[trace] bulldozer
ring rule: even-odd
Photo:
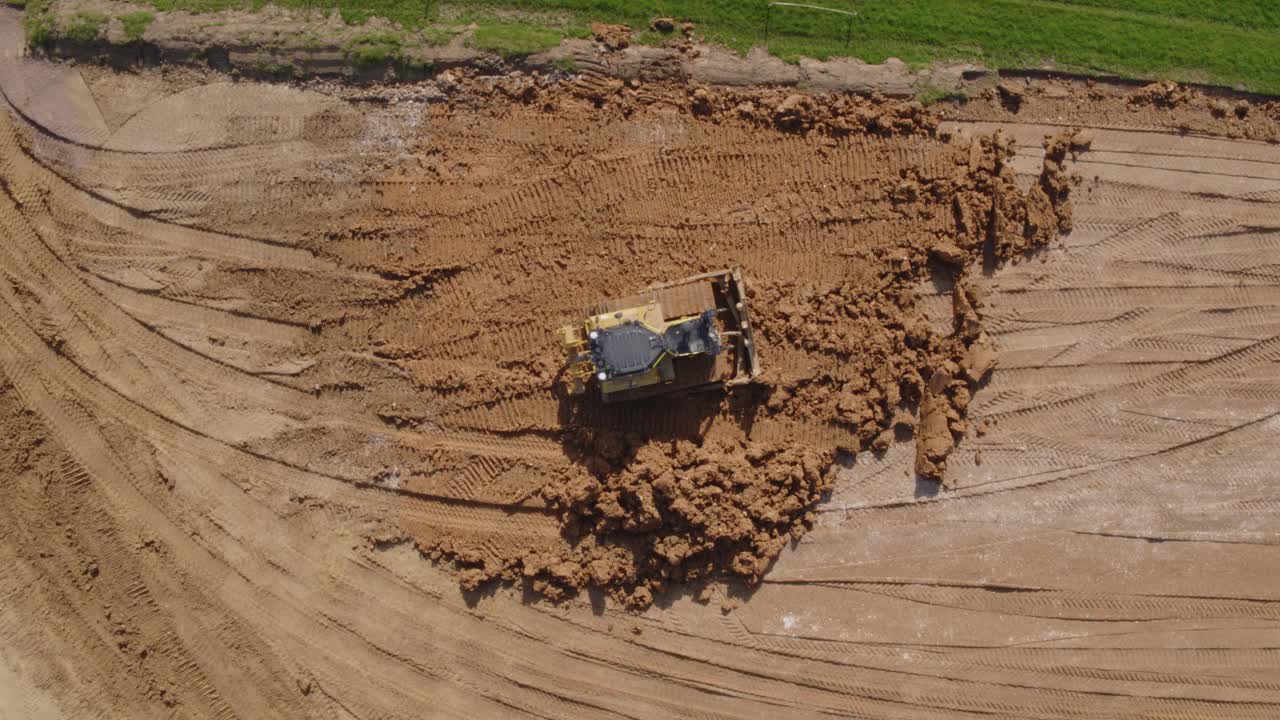
[[[603,303],[586,311],[584,321],[560,328],[568,364],[564,376],[569,396],[584,396],[595,387],[602,401],[607,403],[747,384],[761,373],[740,268],[701,274],[673,282],[652,285],[641,293]]]

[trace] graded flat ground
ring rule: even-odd
[[[523,103],[528,84],[387,90],[381,100],[185,74],[127,76],[0,58],[0,426],[7,440],[0,452],[0,717],[742,717],[1273,718],[1280,710],[1280,502],[1280,146],[1270,143],[1275,107],[1219,116],[1204,98],[1142,99],[1082,87],[1025,96],[1016,114],[992,98],[951,110],[938,135],[914,114],[878,133],[836,138],[759,126],[746,110],[700,116],[679,88],[544,87]],[[848,449],[788,543],[754,588],[720,580],[705,586],[708,605],[674,582],[642,613],[595,589],[588,568],[540,568],[531,556],[564,552],[562,517],[542,490],[583,463],[569,431],[596,423],[645,436],[640,466],[713,467],[769,476],[771,458],[785,456],[787,475]],[[790,397],[744,417],[736,400],[580,418],[554,394],[555,325],[602,295],[734,262],[752,281],[773,383]],[[915,422],[843,402],[858,369],[883,393],[874,368],[941,363],[960,297],[941,272],[886,308],[879,264],[965,232],[965,200],[1034,198],[1045,164],[1043,139],[1070,125],[1090,128],[1092,147],[1073,161],[1071,231],[1028,260],[969,273],[999,365],[968,403],[968,422],[939,485],[915,478],[918,446],[895,433],[881,453],[863,449],[867,427],[909,430]],[[465,593],[453,562],[433,562],[417,548],[435,549],[469,570],[529,569],[588,591],[550,603],[531,584],[492,582]],[[1003,190],[986,169],[998,130],[1013,150]],[[706,437],[704,455],[679,444]]]

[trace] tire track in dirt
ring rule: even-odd
[[[20,389],[18,406],[32,407],[77,460],[50,474],[50,491],[102,499],[43,501],[24,485],[23,543],[0,529],[0,550],[28,557],[24,578],[43,583],[59,573],[28,542],[77,572],[82,551],[39,539],[60,519],[110,516],[115,533],[87,521],[77,533],[96,556],[120,547],[120,564],[100,564],[96,594],[130,595],[120,577],[134,572],[164,608],[199,607],[196,612],[140,613],[139,635],[169,637],[153,651],[183,716],[414,716],[427,707],[452,715],[745,717],[760,714],[890,717],[1270,717],[1276,713],[1276,599],[1263,580],[1271,570],[1266,539],[1280,523],[1271,476],[1276,406],[1271,284],[1229,273],[1272,245],[1268,188],[1221,200],[1135,183],[1126,167],[1076,202],[1077,234],[1121,232],[1142,217],[1171,212],[1214,231],[1253,225],[1235,244],[1159,225],[1147,239],[1169,260],[1136,269],[1109,244],[1074,246],[996,273],[988,303],[998,344],[1017,337],[1026,361],[975,396],[975,413],[1002,419],[962,444],[948,492],[918,503],[900,453],[858,454],[811,535],[781,557],[765,585],[728,618],[681,596],[639,618],[584,599],[555,608],[498,593],[461,596],[452,577],[417,556],[399,524],[486,538],[493,556],[554,537],[558,527],[531,502],[526,512],[508,511],[565,459],[544,431],[558,421],[559,403],[534,389],[489,403],[444,387],[423,389],[424,403],[372,371],[347,390],[312,391],[338,338],[359,340],[358,352],[420,358],[422,379],[509,359],[546,340],[536,323],[504,337],[503,307],[533,297],[549,297],[552,316],[598,298],[596,286],[556,263],[583,228],[555,228],[557,214],[620,218],[602,237],[604,252],[719,263],[741,254],[763,280],[855,272],[854,260],[839,261],[839,227],[867,229],[876,244],[894,239],[887,208],[867,208],[876,191],[824,186],[862,177],[847,169],[766,193],[758,160],[736,161],[731,130],[717,129],[705,147],[647,173],[613,178],[601,167],[567,185],[514,191],[493,222],[528,238],[485,237],[483,215],[466,216],[475,229],[452,233],[421,208],[467,208],[473,200],[382,206],[385,246],[342,251],[364,273],[418,231],[441,241],[431,253],[403,260],[416,273],[463,260],[468,242],[505,250],[394,304],[378,322],[349,317],[312,328],[309,306],[281,304],[260,319],[229,314],[201,297],[217,287],[193,285],[192,303],[103,281],[90,260],[64,261],[65,233],[104,210],[68,187],[51,210],[38,209],[30,184],[13,183],[24,204],[0,216],[6,237],[3,371]],[[68,656],[83,681],[37,675],[68,716],[93,716],[89,703],[164,714],[164,693],[149,694],[145,673],[124,667],[108,642],[92,655]],[[699,227],[676,202],[635,198],[665,174],[680,179],[671,192],[729,183],[776,204],[767,214],[711,207]],[[305,429],[250,448],[220,442],[255,403],[293,407]],[[73,368],[28,313],[17,326],[11,303],[92,319],[93,330],[65,341],[87,374]],[[244,354],[201,361],[195,330],[245,337]],[[143,388],[151,383],[171,398],[192,397],[190,385],[218,389],[198,412],[164,407]],[[759,421],[753,433],[824,444],[834,441],[813,428]],[[297,394],[247,373],[277,359],[310,364],[287,379]],[[432,305],[472,304],[498,323],[486,336]],[[1029,470],[1071,477],[1083,460],[1091,472],[1032,489],[1008,480]],[[1062,414],[1043,396],[1071,390],[1105,399]],[[506,155],[483,150],[475,133],[452,152],[503,168]],[[499,380],[545,387],[544,368],[515,364]],[[68,637],[97,633],[92,601],[82,621],[59,609]],[[599,264],[598,283],[627,287],[652,281]],[[1180,153],[1184,138],[1127,134],[1165,155]],[[1038,346],[1077,348],[1052,369],[1031,361]],[[49,240],[49,263],[19,234],[27,222]],[[125,374],[118,346],[148,348],[148,359]],[[355,427],[367,439],[355,445],[324,430],[335,423]],[[154,223],[138,235],[166,242],[182,228]],[[1210,568],[1211,595],[1177,575]],[[29,663],[51,655],[33,639],[17,646]],[[1166,453],[1171,441],[1217,433],[1222,437]],[[256,252],[212,260],[266,268]],[[912,232],[947,233],[949,220],[925,220]],[[134,548],[133,537],[159,537],[163,552]],[[536,139],[498,143],[514,153],[542,147]],[[689,419],[627,418],[660,429]],[[409,424],[400,430],[373,417],[382,411]],[[879,496],[899,499],[895,508],[861,504]],[[804,152],[801,145],[770,156],[775,163]],[[734,194],[719,189],[706,195],[728,206]],[[588,141],[574,139],[563,152],[581,154]],[[22,603],[18,618],[50,611]],[[1222,338],[1262,348],[1244,354]],[[714,235],[743,234],[721,248]],[[1069,273],[1090,263],[1107,272]],[[1202,280],[1187,288],[1185,266]],[[1196,242],[1231,245],[1212,253]],[[1164,210],[1141,206],[1156,194]],[[1206,368],[1197,358],[1229,358]]]

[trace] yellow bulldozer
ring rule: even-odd
[[[569,395],[582,396],[594,386],[605,403],[750,383],[761,372],[747,307],[741,272],[737,268],[693,276],[676,282],[653,285],[641,293],[608,302],[588,310],[583,322],[560,329],[569,363],[565,375]]]

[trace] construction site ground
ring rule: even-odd
[[[801,97],[782,90],[459,74],[399,87],[261,84],[187,70],[121,72],[0,57],[0,484],[0,718],[350,718],[471,717],[1276,718],[1280,703],[1280,105],[1231,103],[1164,85],[1139,91],[1050,82],[1016,85],[931,111],[902,100]],[[680,277],[735,265],[746,276],[766,374],[759,389],[617,408],[576,403],[558,390],[557,328],[593,304]],[[0,47],[17,48],[19,29],[7,23]]]

